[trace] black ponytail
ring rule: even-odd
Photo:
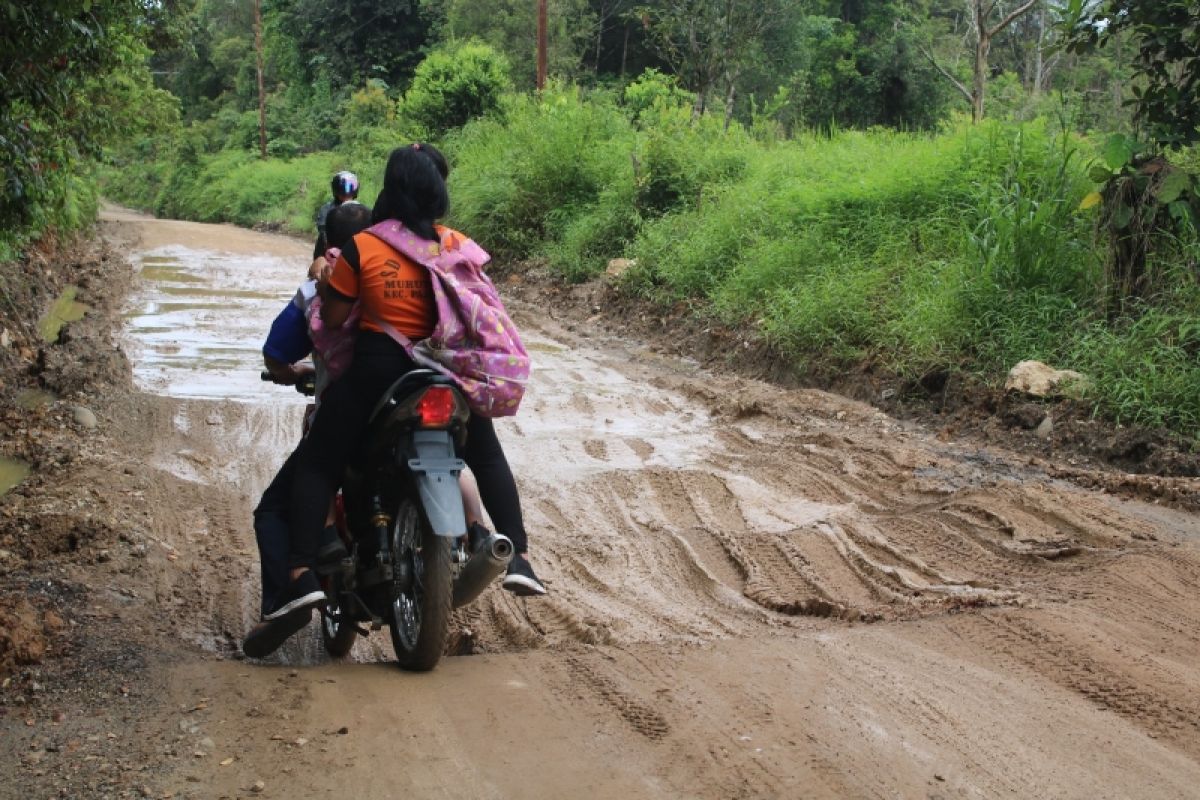
[[[373,222],[377,223],[388,219],[397,219],[413,232],[426,239],[436,242],[439,238],[434,227],[435,221],[447,213],[449,201],[444,179],[445,159],[435,149],[436,157],[426,150],[433,150],[429,145],[417,144],[396,149],[390,154],[385,171],[384,186],[376,201],[373,212]]]

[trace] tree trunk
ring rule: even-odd
[[[1039,8],[1038,25],[1038,36],[1035,49],[1035,62],[1033,72],[1032,94],[1036,99],[1041,94],[1045,77],[1044,45],[1045,37],[1045,4]]]
[[[984,109],[984,97],[988,67],[988,54],[990,47],[990,39],[982,28],[976,46],[974,65],[974,77],[972,91],[972,121],[977,124],[983,119]]]
[[[725,102],[724,130],[728,131],[734,114],[736,91],[737,72],[729,73],[727,72],[726,76],[727,88]]]
[[[263,50],[261,5],[260,0],[254,0],[254,32],[256,55],[257,84],[259,104],[259,129],[260,157],[265,160],[267,156],[267,150],[265,110],[264,59]]]
[[[537,13],[537,46],[536,69],[536,88],[539,92],[544,89],[547,75],[547,0],[538,0]]]
[[[623,82],[626,73],[626,69],[630,30],[630,26],[628,22],[626,22],[625,26],[620,69],[620,77]]]
[[[1035,6],[1038,0],[1029,0],[1006,16],[993,27],[988,28],[987,15],[996,7],[994,2],[990,8],[984,10],[985,0],[973,0],[972,5],[975,29],[977,37],[975,50],[973,87],[970,95],[973,122],[977,123],[982,120],[984,111],[984,96],[988,74],[988,56],[992,39],[1022,15],[1026,13]]]

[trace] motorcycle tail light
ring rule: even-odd
[[[422,428],[443,428],[449,425],[453,416],[456,404],[452,389],[446,386],[435,386],[426,390],[416,406],[416,412]]]

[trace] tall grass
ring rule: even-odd
[[[1170,426],[1194,436],[1200,431],[1200,291],[1195,287],[1196,240],[1155,255],[1159,269],[1178,271],[1173,290],[1112,321],[1103,309],[1103,243],[1096,241],[1092,217],[1077,208],[1088,190],[1089,143],[1053,131],[1042,123],[957,125],[937,134],[850,131],[780,140],[706,118],[693,124],[686,108],[665,103],[632,114],[612,97],[559,86],[541,97],[508,96],[497,113],[469,123],[442,142],[453,164],[451,221],[501,258],[543,260],[570,281],[598,275],[611,257],[631,257],[637,265],[623,277],[625,289],[666,302],[686,301],[699,312],[756,332],[796,367],[830,371],[864,364],[910,378],[936,369],[969,372],[997,384],[1016,361],[1034,357],[1091,375],[1097,409],[1118,419]],[[325,182],[334,169],[354,168],[363,179],[363,200],[372,200],[387,149],[406,137],[380,127],[345,139],[359,142],[350,151],[263,162],[241,151],[179,158],[175,165],[148,167],[159,213],[244,224],[278,222],[298,230],[310,230],[312,213],[325,198]]]

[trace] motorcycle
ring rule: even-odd
[[[336,501],[339,542],[326,543],[320,551],[334,556],[319,558],[315,569],[328,598],[321,612],[322,643],[331,657],[347,656],[357,638],[388,625],[398,665],[409,671],[433,670],[444,652],[450,628],[452,610],[470,604],[505,570],[513,554],[513,542],[499,532],[468,536],[458,476],[466,466],[454,449],[463,443],[469,411],[465,398],[449,378],[430,369],[417,369],[402,376],[382,396],[371,415],[363,447],[347,469]],[[311,379],[296,385],[301,394],[314,395]]]

